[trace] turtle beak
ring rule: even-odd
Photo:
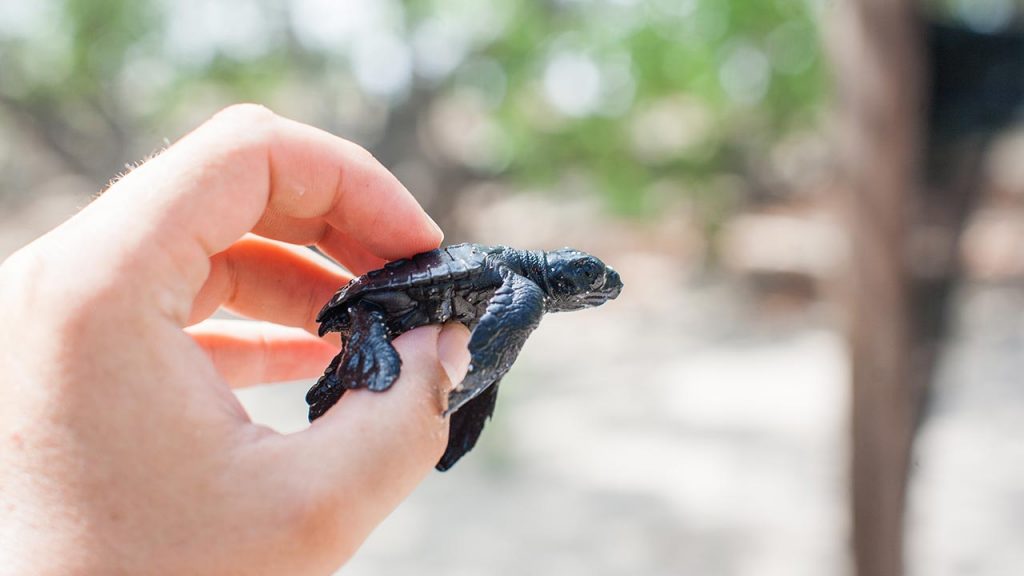
[[[618,273],[610,267],[606,267],[604,280],[600,287],[595,289],[585,296],[579,301],[578,306],[569,309],[576,309],[599,306],[610,300],[615,299],[621,292],[623,285]]]
[[[604,286],[604,290],[609,300],[614,299],[620,294],[623,287],[623,284],[619,275],[613,268],[607,266]]]
[[[615,270],[610,267],[606,267],[605,275],[605,279],[601,289],[597,291],[596,296],[601,299],[601,303],[614,299],[621,293],[623,286],[620,276]]]

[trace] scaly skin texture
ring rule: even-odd
[[[471,362],[466,378],[449,393],[447,414],[452,414],[447,449],[435,468],[446,471],[474,446],[496,403],[498,383],[511,367],[530,333],[536,328],[545,312],[568,311],[597,306],[617,297],[623,286],[617,273],[593,256],[568,248],[547,252],[519,250],[503,246],[460,244],[395,261],[355,279],[340,289],[319,314],[320,333],[340,332],[344,346],[306,396],[311,422],[321,416],[349,389],[366,388],[375,391],[386,391],[400,375],[401,361],[389,341],[418,326],[456,321],[472,330],[469,346]]]

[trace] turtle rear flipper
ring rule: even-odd
[[[401,359],[389,340],[383,311],[370,303],[361,303],[349,310],[351,329],[344,343],[344,349],[313,388],[307,394],[306,401],[310,405],[309,418],[312,422],[335,404],[346,389],[367,388],[376,392],[387,390],[397,379],[400,373]]]
[[[448,443],[445,452],[435,467],[439,471],[446,471],[474,447],[481,434],[487,420],[492,416],[496,403],[499,382],[495,382],[486,390],[468,402],[460,409],[451,416]]]

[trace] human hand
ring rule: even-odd
[[[316,376],[337,351],[338,342],[316,339],[314,315],[348,275],[300,245],[314,244],[357,274],[394,259],[437,247],[442,234],[398,181],[360,147],[250,104],[228,108],[151,161],[130,173],[72,219],[16,253],[0,266],[0,556],[4,569],[20,574],[328,574],[347,559],[371,531],[431,469],[445,449],[448,424],[440,415],[452,380],[460,381],[468,364],[468,331],[460,325],[422,327],[393,341],[404,361],[401,379],[386,395],[354,390],[307,430],[286,436],[251,423],[229,387]],[[221,305],[265,323],[204,320]]]

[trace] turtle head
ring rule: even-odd
[[[597,258],[586,253],[569,248],[564,248],[545,253],[545,268],[548,293],[547,306],[549,311],[568,311],[597,306],[617,297],[622,289],[623,285],[617,272]]]

